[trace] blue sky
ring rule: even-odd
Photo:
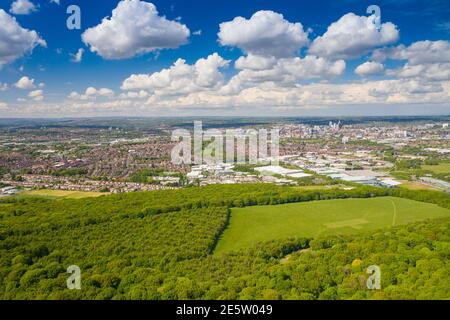
[[[158,12],[154,17],[150,14],[148,24],[166,34],[129,40],[142,48],[139,52],[115,41],[133,29],[132,23],[140,17],[130,16],[113,35],[102,28],[102,19],[110,16],[120,2],[145,2],[108,0],[97,1],[81,0],[61,0],[59,5],[49,0],[1,0],[0,7],[8,17],[2,16],[10,23],[15,18],[20,28],[36,32],[46,45],[25,43],[22,51],[14,51],[13,59],[7,48],[10,38],[0,36],[0,116],[11,117],[44,116],[139,115],[181,115],[214,114],[221,115],[288,114],[303,115],[356,114],[448,114],[450,110],[449,98],[450,62],[446,54],[450,31],[450,10],[448,1],[393,0],[376,2],[351,0],[339,1],[246,0],[208,1],[151,1]],[[347,22],[350,29],[358,17],[367,17],[366,8],[373,3],[381,8],[381,24],[389,23],[385,37],[367,33],[345,51],[332,46],[333,41],[341,38],[343,48],[348,44],[344,35],[340,35]],[[67,30],[66,25],[66,9],[72,3],[81,8],[81,30]],[[159,74],[170,67],[180,58],[185,60],[184,65],[192,69],[182,79],[174,69],[171,75]],[[202,69],[192,68],[199,59],[206,59],[215,52],[219,57]],[[248,22],[236,21],[219,37],[221,23],[233,21],[238,16]],[[134,82],[126,87],[122,84],[133,75],[141,75],[139,84]],[[272,46],[292,46],[295,50],[273,52]],[[339,20],[342,26],[325,36],[331,25]],[[236,68],[236,62],[246,56],[249,60],[244,67]],[[155,80],[164,75],[167,88],[159,87]],[[137,3],[132,9],[145,13],[149,8]],[[74,62],[74,55],[80,49],[84,50],[79,62]],[[155,43],[168,43],[167,48],[154,49]],[[279,32],[269,36],[271,22]],[[82,40],[88,29],[92,31],[87,40]],[[261,11],[261,21],[251,17]],[[365,63],[369,63],[356,74],[355,69]],[[110,52],[120,45],[121,54]],[[139,28],[144,28],[147,22],[143,17]],[[256,28],[262,28],[260,33],[249,35]],[[14,10],[12,4],[19,1],[19,9]],[[425,56],[427,52],[433,53],[432,61]],[[129,92],[140,97],[124,97]],[[350,12],[355,15],[343,21]],[[299,22],[303,30],[295,29]],[[88,87],[96,88],[87,94]],[[19,80],[25,78],[21,85],[17,85]],[[264,68],[261,61],[269,64]]]

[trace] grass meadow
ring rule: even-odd
[[[97,197],[102,196],[108,194],[106,193],[94,192],[74,191],[56,190],[42,189],[39,190],[33,190],[21,192],[18,196],[21,197],[41,197],[55,199],[63,198],[70,199],[79,199],[91,197]]]
[[[226,252],[251,246],[255,243],[291,237],[316,237],[320,235],[341,235],[369,231],[385,227],[389,227],[421,220],[450,216],[450,210],[431,204],[393,197],[383,197],[367,199],[344,199],[317,201],[270,206],[258,206],[232,209],[230,224],[222,236],[215,250],[215,254],[220,254]]]

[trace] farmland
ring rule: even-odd
[[[105,193],[95,192],[72,191],[56,190],[41,189],[39,190],[34,190],[21,192],[19,196],[32,197],[56,198],[79,199],[93,197],[98,197],[106,194]]]
[[[297,203],[274,206],[258,206],[232,209],[230,225],[223,235],[214,253],[219,254],[238,249],[249,247],[259,242],[295,237],[313,237],[333,235],[340,235],[356,233],[404,224],[420,220],[450,216],[450,210],[439,207],[431,204],[393,197],[383,197],[372,199],[354,199],[318,201],[303,203]]]
[[[400,187],[411,190],[436,190],[436,188],[434,188],[426,184],[416,181],[405,181],[403,180],[401,185],[400,186]]]
[[[426,165],[422,166],[422,169],[431,171],[437,174],[439,174],[450,173],[450,163],[446,162],[448,163],[441,163],[437,165]]]

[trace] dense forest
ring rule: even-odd
[[[450,219],[426,221],[359,235],[310,239],[288,239],[258,244],[251,248],[218,256],[214,254],[214,249],[230,218],[230,208],[257,205],[274,205],[284,203],[328,199],[387,196],[394,196],[432,203],[450,209],[450,195],[436,192],[362,187],[351,190],[334,189],[307,191],[296,188],[259,184],[255,185],[233,185],[105,196],[96,199],[54,200],[35,198],[11,198],[0,201],[0,298],[7,299],[372,299],[448,299],[450,295]],[[374,263],[382,268],[382,290],[366,290],[366,268]],[[66,268],[71,265],[79,266],[82,273],[82,290],[68,290]]]

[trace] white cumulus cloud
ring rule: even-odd
[[[34,83],[35,80],[30,78],[26,76],[25,76],[17,80],[19,81],[15,83],[15,87],[16,87],[20,89],[27,90],[33,89],[37,86]]]
[[[35,101],[42,101],[44,98],[43,94],[43,90],[33,90],[35,91],[31,91],[27,96]]]
[[[450,80],[450,42],[442,40],[434,41],[425,40],[416,42],[408,46],[400,45],[396,47],[386,48],[376,50],[373,54],[373,58],[380,61],[388,59],[395,60],[406,60],[405,65],[399,68],[387,70],[387,74],[393,76],[401,78],[419,78],[434,81]]]
[[[14,61],[27,53],[31,52],[36,46],[40,45],[46,48],[46,42],[42,39],[40,37],[36,31],[31,31],[23,28],[17,23],[16,19],[5,12],[4,10],[0,9],[0,69],[1,66]]]
[[[129,91],[146,90],[157,95],[181,95],[199,91],[212,90],[223,84],[223,74],[219,71],[230,63],[216,53],[205,58],[200,59],[193,65],[187,64],[185,60],[179,59],[169,68],[150,74],[133,74],[124,81],[121,88]]]
[[[10,12],[17,15],[27,15],[38,10],[36,7],[31,1],[27,0],[15,0],[11,5]]]
[[[147,53],[170,48],[176,48],[186,43],[190,33],[189,29],[184,25],[178,22],[167,20],[165,17],[159,16],[156,7],[151,3],[138,0],[122,0],[112,12],[111,18],[104,18],[100,24],[94,27],[87,29],[82,35],[82,39],[85,44],[89,46],[91,51],[95,52],[105,59],[124,59]]]
[[[356,15],[352,13],[348,13],[335,22],[331,24],[323,35],[316,38],[312,43],[309,49],[309,53],[312,54],[334,58],[356,58],[368,53],[375,48],[394,43],[399,40],[399,32],[396,26],[390,22],[383,23],[380,30],[368,27],[371,21],[369,17]]]
[[[236,92],[248,87],[252,86],[257,83],[271,82],[286,86],[294,86],[298,81],[312,79],[329,79],[343,74],[347,65],[344,60],[331,61],[321,57],[311,56],[309,55],[303,58],[298,57],[275,59],[277,60],[267,59],[265,60],[258,56],[240,57],[236,63],[238,68],[243,69],[237,75],[233,77],[227,85],[223,89],[224,92]]]
[[[98,89],[94,87],[88,87],[83,94],[79,94],[79,93],[74,91],[69,94],[68,98],[74,100],[85,100],[94,99],[98,97],[109,98],[113,96],[114,95],[114,91],[108,88],[102,88]]]
[[[218,35],[220,44],[224,46],[232,46],[237,47],[246,53],[262,56],[267,56],[284,57],[293,55],[309,43],[307,31],[305,32],[301,23],[291,23],[284,19],[283,15],[272,11],[258,11],[249,19],[241,17],[235,17],[232,21],[221,23]]]
[[[401,78],[415,78],[426,79],[431,81],[435,81],[450,80],[450,63],[443,63],[421,64],[417,65],[406,63],[403,67],[396,69],[392,69],[388,70],[387,74],[393,76]]]
[[[391,48],[385,48],[374,51],[372,59],[381,61],[386,59],[399,60],[407,60],[410,65],[450,62],[450,42],[445,40],[431,41],[425,40],[423,41],[419,41],[414,43],[409,46],[401,45]]]
[[[140,92],[134,91],[129,91],[125,93],[121,93],[119,96],[120,99],[140,99],[147,98],[149,95],[146,91],[142,90],[138,91]]]
[[[250,54],[246,56],[242,56],[237,59],[235,63],[235,68],[237,69],[264,70],[271,68],[277,63],[277,59],[274,57],[268,57],[251,54]]]
[[[382,74],[384,71],[384,65],[378,62],[369,61],[360,65],[355,69],[355,73],[363,77]]]

